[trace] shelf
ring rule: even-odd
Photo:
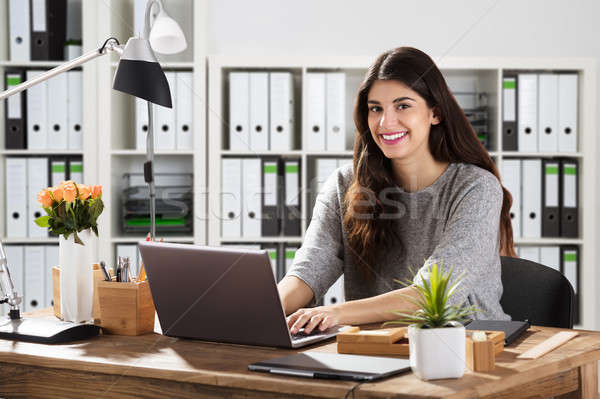
[[[306,151],[306,155],[309,156],[330,156],[345,157],[347,156],[352,157],[353,155],[353,151],[348,150],[346,151]]]
[[[277,236],[275,237],[259,237],[249,238],[245,237],[233,238],[220,238],[220,243],[283,243],[287,242],[302,243],[303,239],[302,237],[291,237]]]
[[[0,150],[0,155],[83,155],[83,150],[58,150],[54,149],[38,150],[31,150],[27,149],[19,150],[16,149],[12,150],[2,149],[4,150]]]
[[[131,149],[124,149],[122,150],[111,150],[111,154],[117,156],[128,156],[132,155],[137,156],[145,156],[147,152],[143,150]],[[191,150],[155,150],[154,155],[193,155],[195,151]]]
[[[157,237],[164,238],[165,242],[191,243],[195,242],[193,236],[162,236],[157,233]],[[138,237],[115,237],[111,238],[111,242],[119,244],[120,243],[137,243],[140,241],[144,241],[146,237],[144,236],[140,236]]]
[[[578,152],[573,153],[555,152],[530,152],[508,151],[504,151],[499,153],[501,153],[502,157],[508,157],[531,158],[538,158],[559,157],[582,158],[584,153]]]
[[[518,238],[514,240],[514,244],[517,245],[581,245],[584,243],[584,239],[565,238]]]
[[[59,61],[8,61],[0,61],[0,66],[5,67],[33,67],[52,68],[61,65],[69,60]]]
[[[191,62],[163,62],[165,63],[160,63],[161,67],[164,69],[193,69],[195,63]],[[118,66],[118,61],[114,61],[110,63],[112,67],[115,68]]]
[[[300,156],[304,153],[300,150],[282,151],[246,151],[226,150],[222,150],[220,155],[227,156]]]
[[[58,237],[32,238],[26,237],[2,237],[2,244],[58,244]]]

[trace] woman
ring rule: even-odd
[[[397,317],[391,311],[413,312],[416,308],[405,296],[417,296],[413,287],[396,289],[393,279],[405,280],[411,277],[411,271],[421,268],[414,282],[425,277],[422,272],[429,263],[438,262],[454,267],[453,276],[467,272],[459,289],[451,298],[453,304],[471,304],[481,310],[474,317],[484,319],[509,319],[499,304],[502,291],[500,272],[500,253],[515,256],[509,212],[512,201],[510,194],[501,184],[498,170],[479,140],[448,88],[440,71],[426,54],[414,48],[403,47],[382,54],[370,68],[359,90],[354,111],[356,130],[353,165],[340,168],[329,178],[317,200],[310,225],[292,266],[278,287],[291,332],[296,334],[302,326],[307,334],[316,328],[323,330],[339,324],[360,324],[392,320]],[[311,308],[302,308],[315,303],[343,273],[347,303]]]

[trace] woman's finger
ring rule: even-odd
[[[309,335],[317,325],[322,321],[324,316],[321,312],[317,314],[313,315],[310,319],[308,323],[304,328],[304,332]]]
[[[287,318],[287,322],[288,328],[292,328],[291,327],[298,318],[304,313],[305,309],[300,309],[298,310],[289,316]]]
[[[305,312],[297,319],[293,325],[290,330],[291,333],[294,334],[298,333],[299,329],[303,327],[309,321],[312,316],[313,315],[309,312]]]

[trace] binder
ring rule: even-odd
[[[84,179],[83,178],[83,165],[82,161],[80,157],[72,157],[68,159],[68,180],[74,181],[75,183],[82,184]]]
[[[580,289],[579,284],[580,277],[579,262],[579,248],[574,246],[561,246],[561,271],[566,278],[568,279],[572,286],[575,294],[574,315],[574,323],[579,324],[579,293]]]
[[[24,247],[21,245],[6,245],[5,248],[7,259],[10,274],[16,293],[20,296],[24,296],[25,292],[24,282],[25,280],[24,272],[25,268],[25,264]],[[20,311],[24,310],[23,301],[20,306]]]
[[[275,73],[270,73],[270,149],[274,151],[287,151],[293,149],[294,119],[294,107],[293,78],[291,73],[287,72],[277,72]]]
[[[82,36],[82,0],[67,0],[66,28],[66,39],[67,43],[77,41],[81,44]]]
[[[251,149],[250,145],[249,124],[250,101],[249,86],[249,73],[245,72],[229,72],[229,108],[230,112],[229,119],[229,146],[231,150],[243,151],[247,151]]]
[[[326,107],[329,103],[326,103],[326,73],[306,73],[306,95],[307,121],[305,129],[304,138],[306,142],[306,149],[310,151],[326,151]]]
[[[518,107],[517,102],[517,89],[517,75],[513,73],[505,73],[503,77],[502,108],[503,117],[502,124],[502,147],[504,151],[518,151],[517,119],[517,111]]]
[[[175,144],[176,134],[175,109],[161,106],[155,106],[156,128],[154,132],[156,136],[156,149],[161,150],[175,150],[176,146]],[[175,72],[171,71],[165,72],[165,73],[171,92],[173,98],[177,98],[175,79]]]
[[[561,216],[560,233],[560,237],[577,238],[579,230],[578,225],[578,210],[579,203],[578,190],[578,163],[576,159],[561,160],[561,180],[560,184],[561,190],[561,205],[560,212]]]
[[[242,233],[243,237],[261,237],[262,212],[261,174],[261,159],[242,159],[242,172],[243,176],[242,183],[242,204],[243,202]]]
[[[139,98],[135,98],[136,126],[136,149],[146,151],[146,142],[148,131],[148,105],[147,101]],[[154,137],[154,144],[156,149],[157,140],[156,134]],[[154,114],[154,122],[156,126],[156,114]]]
[[[286,160],[284,164],[285,190],[285,196],[283,222],[283,235],[293,237],[301,236],[301,232],[300,187],[300,160]]]
[[[269,77],[267,72],[253,72],[249,74],[249,94],[250,98],[249,103],[249,142],[251,150],[260,151],[265,151],[269,149]]]
[[[546,246],[540,248],[540,261],[539,263],[545,266],[550,267],[560,272],[560,267],[561,263],[560,258],[560,246]]]
[[[263,189],[262,204],[262,236],[276,236],[280,234],[280,218],[281,198],[279,186],[279,163],[277,158],[262,158],[262,185]]]
[[[64,54],[65,60],[72,60],[82,55],[82,49],[81,40],[78,41],[68,40],[65,45]]]
[[[67,163],[66,158],[60,157],[54,157],[50,159],[50,186],[57,186],[63,181],[67,181],[66,168]]]
[[[537,122],[538,112],[538,78],[537,74],[519,74],[518,77],[518,142],[518,150],[524,152],[537,152],[538,130]]]
[[[5,104],[5,149],[26,149],[26,96],[26,92],[22,92],[6,99]],[[5,88],[9,89],[20,84],[25,81],[25,71],[18,69],[10,69],[5,71]]]
[[[328,290],[325,294],[323,300],[323,305],[327,306],[342,303],[345,301],[344,288],[344,276],[342,275]]]
[[[343,151],[346,149],[345,142],[346,138],[345,117],[345,97],[346,75],[342,72],[333,72],[326,75],[326,146],[328,151]]]
[[[530,238],[540,238],[542,225],[541,220],[542,192],[542,163],[540,159],[529,159],[522,161],[522,236]]]
[[[34,220],[46,214],[41,205],[37,199],[37,194],[43,189],[48,187],[48,158],[27,158],[27,177],[28,218],[27,222],[28,230],[28,237],[48,237],[48,232],[47,228],[39,227]]]
[[[59,265],[59,249],[58,245],[46,245],[45,248],[45,267],[44,271],[45,275],[45,298],[44,307],[53,307],[53,286],[52,267]]]
[[[82,71],[78,70],[73,70],[66,73],[67,79],[68,93],[67,106],[68,104],[67,123],[68,145],[68,149],[73,150],[81,150],[83,146],[83,92]]]
[[[47,121],[48,130],[47,137],[47,149],[68,149],[68,125],[67,121],[68,107],[68,83],[67,74],[61,74],[55,76],[47,81],[47,106],[48,110]]]
[[[27,191],[27,158],[6,158],[5,162],[6,202],[6,237],[27,237],[27,206],[28,202]]]
[[[522,236],[521,229],[521,221],[522,217],[521,212],[521,161],[517,159],[505,159],[502,164],[502,171],[503,183],[507,190],[511,193],[513,200],[510,210],[510,214],[513,232],[513,238],[519,238]]]
[[[538,263],[540,263],[540,249],[539,247],[531,246],[521,246],[520,249],[520,258],[532,261]]]
[[[30,7],[29,0],[9,0],[9,21],[10,43],[10,61],[30,61],[31,42],[30,29]]]
[[[292,246],[286,245],[285,248],[285,274],[287,274],[291,268],[296,252],[299,248],[298,246]]]
[[[558,74],[558,151],[563,152],[577,152],[578,123],[578,74]]]
[[[542,237],[560,237],[560,228],[559,197],[560,193],[559,186],[559,162],[552,160],[542,160],[542,169],[544,174],[542,196],[543,200],[542,217]]]
[[[46,81],[29,88],[26,92],[27,104],[26,102],[27,112],[27,141],[28,149],[42,150],[47,149],[47,88],[48,82]],[[26,73],[27,80],[32,79],[45,71],[39,70],[28,70]]]
[[[45,305],[46,297],[44,288],[46,279],[45,268],[45,247],[41,245],[25,245],[25,252],[24,285],[24,311],[27,312],[43,308]]]
[[[538,150],[541,152],[558,152],[558,146],[558,75],[554,74],[540,74],[538,78],[539,80],[539,106],[538,113],[539,119]]]
[[[279,276],[278,259],[278,249],[276,245],[263,245],[262,249],[266,250],[268,254],[270,260],[273,273],[276,282],[277,280],[277,282],[282,278]]]
[[[192,72],[176,72],[176,95],[175,99],[176,103],[176,123],[177,127],[176,138],[176,148],[179,150],[193,150],[193,79]]]
[[[242,160],[235,158],[224,158],[222,161],[222,188],[221,199],[222,211],[221,215],[222,227],[222,237],[241,237],[242,233],[241,213],[242,211]]]
[[[64,46],[66,39],[66,0],[31,0],[31,60],[36,61],[57,60],[55,61],[64,60]]]

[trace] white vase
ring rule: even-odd
[[[408,327],[410,358],[410,363],[412,371],[420,378],[424,380],[428,380],[450,378],[459,378],[464,375],[465,367],[465,342],[466,338],[464,326],[460,325],[455,327],[428,329],[417,328],[414,324]]]
[[[92,320],[93,296],[93,263],[97,263],[96,256],[97,258],[98,237],[89,229],[81,232],[78,232],[78,236],[85,245],[76,244],[72,233],[67,240],[62,234],[59,238],[59,262],[61,271],[60,276],[60,302],[63,321],[78,322]]]

